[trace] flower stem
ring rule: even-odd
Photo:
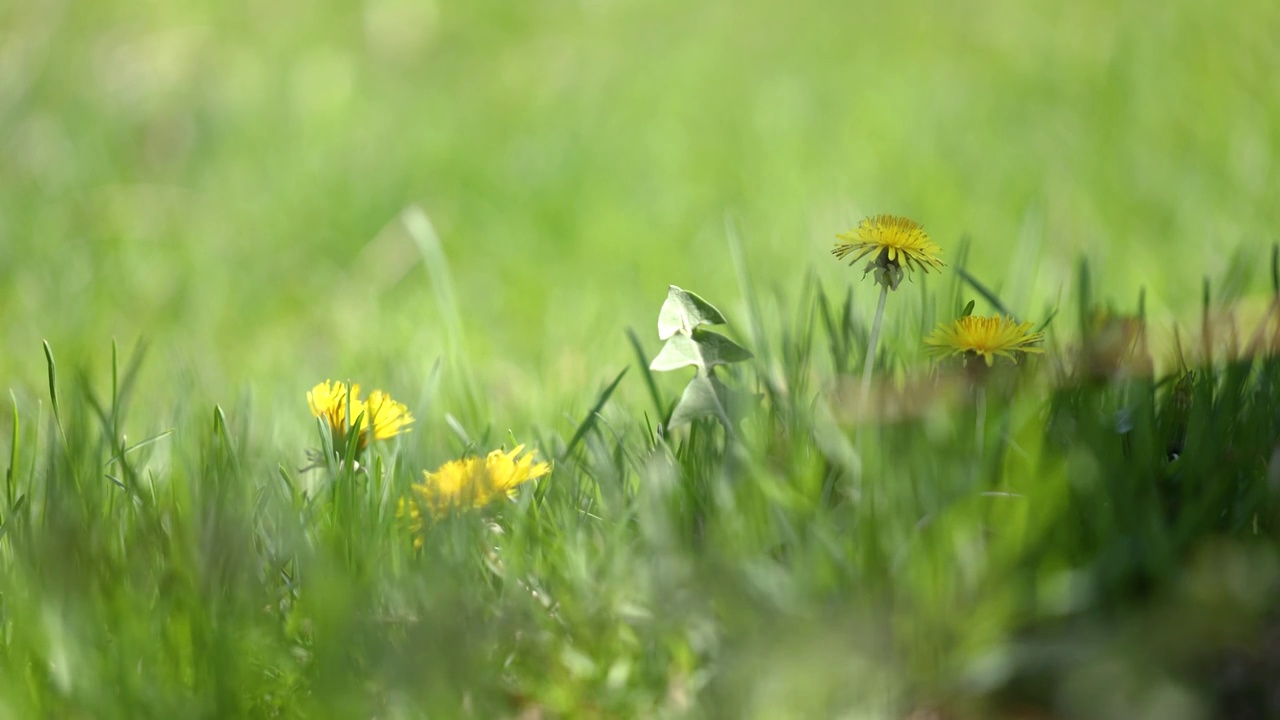
[[[868,402],[875,356],[879,338],[888,291],[888,286],[882,283],[880,295],[871,333],[864,369],[861,392],[861,400],[864,407]]]
[[[976,406],[976,424],[975,433],[977,457],[980,458],[984,455],[985,441],[985,428],[987,409],[986,389],[985,386],[980,386],[977,391]]]

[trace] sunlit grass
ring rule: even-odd
[[[569,434],[541,423],[532,448],[476,454],[492,441],[452,417],[449,395],[396,417],[444,415],[454,433],[351,433],[369,412],[356,387],[323,383],[280,418],[243,404],[178,413],[173,428],[130,442],[136,364],[112,349],[110,372],[71,386],[48,346],[48,403],[13,403],[0,547],[5,703],[15,715],[416,716],[420,714],[805,717],[847,713],[890,718],[932,708],[968,717],[1012,717],[1031,708],[1085,718],[1114,707],[1147,714],[1143,693],[1157,693],[1180,712],[1266,700],[1260,689],[1216,687],[1213,664],[1233,652],[1248,655],[1280,578],[1273,542],[1280,502],[1272,486],[1280,427],[1280,335],[1271,316],[1258,326],[1263,352],[1161,375],[1099,372],[1098,354],[1053,352],[992,366],[974,355],[962,369],[886,354],[872,404],[849,416],[845,381],[867,330],[811,283],[795,296],[802,322],[784,329],[762,317],[745,320],[765,333],[755,355],[720,364],[728,340],[696,325],[727,320],[707,301],[673,287],[663,316],[701,377],[716,365],[732,369],[707,392],[724,406],[697,404],[677,426],[671,389],[651,376],[644,351],[634,381],[650,386],[652,412],[611,398],[623,375],[605,388]],[[313,416],[317,452],[259,437],[254,428],[282,422],[306,426]],[[1145,613],[1159,618],[1156,655],[1129,639]],[[754,389],[755,399],[727,410],[732,386]],[[1111,342],[1105,334],[1067,334],[1069,344]],[[923,345],[914,320],[891,331]],[[1084,304],[1085,327],[1105,328],[1091,304]],[[1110,664],[1106,674],[1079,674],[1092,661]],[[950,280],[966,295],[966,272]]]
[[[1265,637],[1276,632],[1280,458],[1280,267],[1265,255],[1276,237],[1277,3],[961,3],[588,2],[134,3],[106,0],[90,7],[38,1],[0,7],[0,388],[0,717],[553,717],[1186,718],[1278,715]],[[886,210],[905,215],[893,258],[879,244],[853,268],[831,261],[832,236]],[[904,256],[928,272],[896,274]],[[860,282],[867,260],[884,286]]]

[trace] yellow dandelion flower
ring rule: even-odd
[[[949,325],[942,324],[924,341],[936,355],[981,355],[989,366],[993,365],[995,356],[1004,356],[1017,363],[1015,353],[1043,353],[1043,348],[1032,346],[1044,340],[1044,332],[1029,332],[1034,325],[1029,322],[1018,322],[1012,318],[997,316],[981,317],[968,316],[959,318]]]
[[[417,502],[403,497],[398,500],[397,507],[397,518],[402,520],[408,517],[408,528],[414,539],[414,549],[420,549],[423,545],[422,531],[424,526],[422,515]]]
[[[359,384],[354,384],[349,387],[343,382],[331,382],[327,380],[307,392],[307,400],[313,415],[324,420],[329,426],[335,445],[343,446],[349,429],[364,412],[364,405],[359,400]]]
[[[359,433],[358,449],[365,450],[370,440],[370,433],[377,440],[385,440],[407,431],[414,419],[404,404],[395,401],[383,391],[373,391],[367,402],[359,400],[360,386],[354,383],[349,387],[344,383],[325,380],[306,394],[313,415],[324,420],[329,426],[336,447],[343,448],[351,432]],[[366,428],[372,428],[372,433],[367,432]]]
[[[908,218],[884,214],[864,218],[855,229],[836,235],[840,240],[832,251],[839,260],[851,255],[850,265],[874,252],[875,256],[867,265],[863,274],[875,271],[875,281],[890,289],[896,289],[906,270],[919,269],[926,273],[932,268],[939,269],[945,265],[940,259],[941,248],[931,240],[920,224]]]
[[[422,503],[434,516],[439,517],[456,507],[480,508],[503,496],[510,496],[520,484],[543,477],[551,471],[547,462],[535,462],[535,453],[531,452],[521,456],[526,446],[520,445],[508,453],[496,449],[484,458],[473,456],[447,462],[434,472],[424,471],[424,481],[413,485],[413,490]]]
[[[374,439],[379,440],[385,440],[400,434],[410,431],[409,426],[415,421],[405,404],[396,401],[383,391],[375,390],[370,395],[365,404],[367,426],[371,428]]]

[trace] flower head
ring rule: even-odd
[[[383,391],[374,390],[367,401],[360,401],[360,387],[357,383],[349,386],[342,382],[332,382],[327,380],[308,391],[307,398],[313,415],[324,420],[329,426],[336,447],[344,447],[351,432],[359,433],[358,449],[364,450],[371,439],[385,440],[407,431],[414,419],[405,405],[394,400]]]
[[[990,317],[967,316],[959,318],[949,325],[940,324],[925,341],[936,355],[981,355],[989,366],[993,365],[995,356],[1004,356],[1017,363],[1015,353],[1043,353],[1043,349],[1033,345],[1044,340],[1044,332],[1029,332],[1034,325],[1029,322],[1019,322],[1011,318],[998,315]]]
[[[414,419],[404,404],[396,401],[383,391],[374,390],[365,404],[367,426],[371,427],[374,440],[384,440],[409,431],[408,426],[412,424]]]
[[[447,462],[434,472],[424,472],[424,481],[413,485],[413,491],[424,507],[438,518],[456,507],[480,508],[500,497],[511,495],[520,484],[545,476],[551,471],[547,462],[535,462],[535,452],[522,455],[526,446],[520,445],[509,452],[495,450],[483,458],[472,456]],[[413,520],[418,520],[416,507],[411,507],[410,513]]]
[[[864,274],[875,271],[874,280],[888,289],[896,289],[904,275],[904,264],[907,270],[918,268],[927,273],[931,267],[939,270],[944,264],[939,258],[942,249],[931,240],[920,224],[908,218],[883,214],[866,218],[854,229],[838,235],[839,240],[832,252],[839,260],[851,255],[850,264],[874,253],[874,257],[864,269]]]

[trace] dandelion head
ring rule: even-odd
[[[358,434],[358,450],[365,450],[371,439],[385,440],[407,431],[414,420],[405,405],[394,400],[385,392],[378,390],[372,392],[366,402],[360,399],[360,385],[325,380],[307,393],[308,403],[313,414],[328,424],[336,448],[344,448],[352,432]]]
[[[423,517],[418,503],[412,499],[402,497],[398,500],[396,517],[400,520],[406,522],[409,531],[414,539],[413,544],[415,549],[420,549],[424,543],[422,532],[424,527]]]
[[[365,418],[367,427],[371,428],[374,439],[379,440],[385,440],[410,431],[409,426],[415,421],[405,404],[393,400],[389,394],[379,390],[374,390],[365,403],[366,414]]]
[[[525,445],[519,445],[507,454],[497,449],[487,456],[485,463],[488,476],[495,480],[503,491],[512,492],[519,485],[546,475],[550,472],[550,465],[545,462],[535,462],[536,455],[532,452],[522,455]]]
[[[997,315],[989,317],[964,316],[949,324],[941,323],[925,341],[936,355],[982,356],[988,366],[992,365],[996,356],[1004,356],[1017,363],[1016,353],[1043,353],[1043,348],[1035,346],[1044,340],[1044,332],[1031,332],[1033,324],[1029,322],[1019,322],[1011,318]]]
[[[850,258],[851,265],[865,257],[873,256],[864,269],[864,274],[873,273],[875,281],[888,289],[896,289],[907,271],[919,269],[927,273],[931,268],[940,269],[945,264],[940,260],[941,248],[932,241],[919,223],[904,217],[883,214],[864,218],[855,229],[837,235],[839,240],[832,252],[838,259]]]
[[[543,477],[550,472],[550,464],[537,461],[533,452],[522,455],[525,446],[521,445],[509,452],[495,450],[485,457],[471,456],[447,462],[434,472],[425,471],[423,481],[412,486],[417,500],[437,518],[455,508],[481,508],[501,497],[509,496],[523,483]]]
[[[314,416],[322,419],[329,427],[336,446],[344,445],[349,429],[358,419],[364,411],[364,404],[359,401],[359,384],[354,384],[349,387],[343,382],[333,382],[326,380],[307,393],[308,404]]]

